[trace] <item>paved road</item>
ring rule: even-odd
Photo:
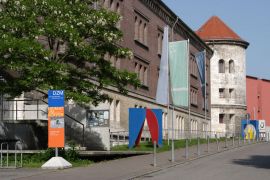
[[[139,179],[185,179],[190,180],[194,179],[198,180],[202,179],[213,179],[217,180],[222,179],[239,179],[243,180],[248,179],[256,180],[263,179],[270,179],[270,144],[264,143],[245,145],[241,144],[241,146],[233,149],[232,142],[228,142],[226,149],[224,142],[220,144],[220,150],[218,153],[216,143],[210,144],[209,154],[207,151],[207,145],[201,145],[201,156],[198,160],[197,147],[195,146],[189,148],[189,159],[192,161],[186,161],[184,155],[185,149],[180,149],[175,151],[176,156],[175,158],[176,162],[172,163],[170,161],[170,152],[165,152],[157,154],[157,167],[152,167],[153,158],[152,154],[148,155],[137,156],[115,160],[94,164],[88,167],[73,168],[64,170],[43,170],[39,168],[31,169],[24,168],[16,169],[0,169],[0,180],[22,179],[29,180],[93,180],[106,180]]]
[[[168,169],[164,169],[155,173],[149,174],[144,176],[136,179],[159,180],[168,180],[172,179],[191,180],[251,180],[266,180],[270,179],[270,144],[262,144],[260,145],[253,145],[247,148],[247,147],[232,150],[206,157],[185,163]]]

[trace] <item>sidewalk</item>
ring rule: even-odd
[[[175,166],[179,164],[182,164],[195,159],[198,158],[197,151],[197,146],[192,146],[194,147],[189,147],[189,158],[187,161],[185,158],[185,149],[175,150],[175,162],[173,163],[170,161],[171,157],[171,152],[165,152],[157,154],[157,167],[153,167],[153,154],[137,156],[98,163],[87,167],[83,167],[67,169],[63,170],[53,170],[31,169],[27,169],[23,168],[19,169],[0,169],[0,179],[30,179],[28,180],[37,179],[44,179],[48,180],[53,179],[77,180],[86,179],[95,179],[108,180],[133,179],[139,177],[148,173],[158,171]],[[220,149],[218,153],[217,148],[217,144],[212,142],[209,146],[209,153],[207,153],[207,144],[200,145],[200,157],[208,156],[209,155],[219,153],[228,150],[233,149],[232,144],[232,140],[227,142],[228,147],[225,149],[225,142],[220,142]],[[260,145],[251,143],[249,146],[246,142],[246,145],[240,144],[240,148],[247,148],[251,145]],[[235,147],[233,148],[238,148],[238,141],[235,141]]]

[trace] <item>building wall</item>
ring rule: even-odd
[[[263,79],[259,79],[255,77],[248,76],[246,77],[247,89],[247,113],[249,113],[251,119],[257,119],[266,120],[266,126],[270,126],[270,112],[269,114],[270,108],[269,102],[270,100],[270,81],[268,80]]]
[[[134,58],[129,60],[127,59],[118,59],[108,56],[108,60],[117,68],[130,71],[138,74],[138,78],[140,79],[143,86],[137,89],[130,86],[128,88],[129,92],[126,96],[119,93],[115,87],[109,87],[103,90],[110,95],[112,101],[101,104],[97,107],[90,106],[86,108],[77,107],[79,106],[70,103],[66,109],[67,113],[74,118],[85,125],[85,141],[84,145],[89,149],[109,149],[109,132],[118,131],[128,131],[128,108],[136,107],[147,108],[163,108],[163,129],[171,129],[171,112],[167,114],[167,107],[158,105],[155,102],[156,92],[161,54],[160,53],[164,25],[172,27],[177,17],[161,0],[101,0],[101,6],[121,14],[121,19],[117,27],[123,32],[123,38],[119,45],[131,49],[134,54]],[[194,131],[209,130],[210,113],[210,109],[207,107],[206,120],[201,89],[197,67],[194,58],[196,53],[200,51],[206,50],[207,82],[210,82],[210,59],[213,52],[180,18],[178,20],[173,33],[173,37],[170,29],[170,38],[172,41],[183,40],[189,40],[190,44],[189,50],[190,60],[190,87],[193,91],[196,101],[191,103],[191,107],[190,118],[188,118],[189,113],[187,108],[176,107],[174,111],[174,123],[175,129],[179,130]],[[89,119],[86,114],[96,110],[109,110],[109,123],[102,126],[89,126]],[[68,120],[68,140],[77,140],[81,145],[81,134],[82,126],[72,120]],[[208,103],[210,105],[210,84],[208,83],[207,87]],[[165,131],[164,138],[172,136],[171,132]],[[136,22],[142,25],[139,31]]]
[[[134,54],[134,59],[130,60],[121,60],[119,68],[128,70],[137,73],[136,66],[138,64],[146,69],[147,75],[142,82],[142,88],[134,89],[133,87],[129,87],[130,93],[129,97],[121,97],[120,99],[115,97],[117,92],[112,93],[111,96],[115,101],[120,101],[121,107],[133,107],[138,104],[143,107],[157,106],[154,101],[156,95],[160,58],[161,58],[160,51],[160,39],[159,37],[163,35],[163,27],[168,24],[171,28],[176,19],[176,15],[171,10],[166,7],[162,1],[136,0],[123,1],[119,0],[113,0],[110,6],[108,0],[104,0],[102,6],[117,12],[122,16],[119,27],[123,32],[123,40],[120,44],[121,46],[130,48]],[[196,103],[191,103],[191,112],[197,115],[200,119],[198,124],[202,125],[202,119],[204,119],[204,108],[203,99],[197,67],[195,63],[195,53],[207,49],[207,80],[210,81],[209,60],[212,53],[209,47],[207,47],[199,37],[183,22],[179,20],[175,27],[174,36],[174,41],[188,39],[190,40],[190,72],[194,72],[190,74],[190,87],[195,91]],[[119,124],[118,128],[122,128],[126,129],[128,124],[128,111],[121,108],[120,119],[121,123],[117,122],[111,123],[110,124],[115,127],[113,124]],[[144,39],[137,37],[138,31],[136,28],[138,26],[137,21],[141,22],[146,25],[146,31],[143,31],[144,35]],[[181,113],[187,113],[187,109],[177,108],[183,112]],[[207,110],[207,118],[210,119],[210,109]],[[207,95],[209,96],[210,92],[209,84],[207,87]],[[135,101],[136,97],[132,96],[134,94],[141,97]],[[208,98],[208,104],[210,104],[210,96]],[[170,40],[172,35],[170,29]],[[117,11],[116,5],[119,7]]]
[[[211,109],[212,127],[214,131],[223,131],[232,132],[240,129],[240,121],[245,117],[246,105],[246,83],[245,79],[246,73],[246,68],[245,49],[241,46],[231,44],[218,44],[209,46],[214,50],[214,54],[211,60]],[[221,59],[224,60],[225,69],[224,73],[219,73],[219,62]],[[234,65],[233,71],[230,72],[229,67],[229,61],[233,59]],[[220,114],[224,114],[223,123],[220,119]]]

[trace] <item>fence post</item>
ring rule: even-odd
[[[238,148],[240,145],[241,137],[239,133],[238,140]]]
[[[225,134],[225,148],[227,148],[227,134]]]
[[[235,137],[233,133],[232,145],[234,148],[235,143],[234,138]]]
[[[4,97],[2,93],[1,96],[1,120],[4,120]]]
[[[189,155],[188,152],[188,139],[186,137],[186,139],[185,142],[186,140],[185,146],[186,144],[185,149],[185,157],[187,160]]]
[[[120,132],[118,130],[117,135],[117,143],[119,147],[120,144],[119,139],[120,141],[119,136]]]
[[[17,110],[18,112],[17,105],[17,100],[15,101],[16,103],[16,114],[15,112],[16,118],[16,122],[18,120],[17,117]]]
[[[156,163],[156,149],[157,143],[158,142],[154,141],[154,148],[153,161],[153,165],[155,168],[157,164]]]
[[[216,134],[216,141],[217,147],[217,151],[219,151],[219,142]]]
[[[39,100],[37,100],[37,120],[39,120]]]
[[[197,140],[197,155],[200,156],[200,137],[198,135]]]
[[[209,153],[209,134],[207,137],[207,153]]]

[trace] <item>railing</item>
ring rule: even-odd
[[[1,120],[47,120],[47,106],[44,102],[46,101],[41,100],[2,100],[1,107]]]
[[[1,141],[0,148],[0,168],[15,168],[22,167],[23,165],[22,145],[23,144],[19,141],[21,140],[14,139],[10,139],[2,140],[1,138],[0,143]],[[12,151],[10,148],[11,143],[15,143],[14,147],[15,149],[13,154]],[[20,154],[20,158],[19,165],[18,167],[17,157],[19,153]],[[14,163],[11,162],[14,161]],[[14,166],[11,165],[14,164]]]
[[[207,131],[187,130],[176,130],[172,131],[171,129],[163,129],[163,140],[168,142],[172,140],[172,136],[174,140],[189,139],[209,139],[207,138],[214,139],[225,139],[223,140],[230,139],[243,139],[243,141],[247,141],[248,142],[250,141],[267,140],[269,136],[265,137],[260,134],[253,139],[245,139],[242,135],[241,133],[231,132],[227,132]],[[124,131],[120,130],[122,131],[116,131],[110,132],[110,138],[111,146],[121,145],[126,144],[128,144],[129,138],[129,133],[128,131]],[[139,139],[143,142],[144,141],[151,141],[151,135],[149,130],[145,128],[142,132],[141,139]]]
[[[27,99],[21,100],[3,100],[2,98],[1,105],[0,109],[1,107],[0,114],[1,112],[0,120],[8,121],[33,120],[42,120],[47,121],[48,119],[48,103],[45,101],[40,99],[32,100]],[[82,144],[84,147],[85,135],[85,125],[71,116],[65,113],[65,117],[68,117],[70,120],[75,122],[82,126]]]

